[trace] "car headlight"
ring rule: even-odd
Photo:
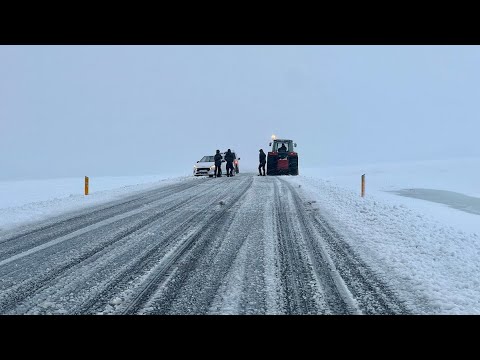
[[[195,170],[197,168],[195,164],[193,167]]]
[[[214,170],[215,169],[215,165],[211,165],[213,166],[210,166],[210,170]]]

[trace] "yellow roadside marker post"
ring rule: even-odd
[[[89,191],[89,179],[86,175],[85,177],[85,195],[88,195]]]
[[[365,195],[365,174],[363,174],[361,178],[361,196],[364,197]]]

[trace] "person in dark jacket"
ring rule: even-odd
[[[282,143],[282,146],[277,150],[280,152],[286,152],[287,150],[287,149],[284,143]]]
[[[222,175],[221,167],[222,159],[222,155],[220,154],[220,150],[216,150],[216,153],[214,157],[215,165],[215,177],[221,177]]]
[[[260,149],[259,152],[259,163],[260,163],[258,168],[259,172],[259,176],[262,176],[261,168],[262,170],[263,168],[263,176],[266,176],[265,175],[266,155],[263,150],[264,149]]]
[[[234,165],[233,167],[234,156],[230,149],[229,148],[225,154],[224,158],[226,162],[226,167],[227,177],[233,176]]]

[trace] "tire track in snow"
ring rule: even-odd
[[[250,191],[243,200],[227,233],[223,247],[237,248],[238,244],[242,244],[234,256],[227,257],[231,263],[230,269],[224,278],[210,309],[208,314],[262,314],[279,312],[277,287],[274,281],[276,276],[275,271],[271,271],[275,256],[274,250],[265,243],[274,243],[272,228],[273,224],[273,191],[269,179],[261,177],[254,177],[254,182]]]
[[[41,274],[30,277],[26,280],[2,292],[0,296],[0,313],[5,313],[13,309],[37,292],[52,286],[56,279],[64,273],[73,270],[73,268],[86,261],[100,252],[105,250],[124,238],[133,234],[144,228],[163,216],[182,207],[197,198],[209,195],[204,193],[195,195],[191,198],[185,198],[179,202],[168,208],[160,211],[156,211],[151,215],[139,222],[131,224],[127,228],[122,230],[111,239],[96,246],[84,252],[80,255],[66,261]],[[4,271],[3,267],[0,267],[0,275]],[[15,269],[15,261],[10,265]],[[210,187],[209,191],[215,190]]]
[[[195,210],[193,214],[185,219],[179,220],[177,214],[172,217],[169,222],[162,224],[162,227],[166,227],[170,229],[162,241],[136,257],[126,266],[112,278],[105,282],[100,291],[95,292],[91,298],[79,306],[73,311],[77,314],[94,313],[101,310],[105,307],[112,298],[126,289],[128,284],[133,281],[147,271],[155,271],[155,269],[169,248],[175,248],[185,235],[190,232],[199,231],[198,227],[204,220],[206,212],[218,204],[219,200],[224,199],[227,194],[231,191],[228,187],[218,189],[211,187],[208,192],[203,193],[202,197],[207,199],[201,208]],[[217,194],[209,195],[216,190]]]
[[[309,249],[317,273],[330,273],[339,293],[348,306],[348,312],[352,313],[377,314],[407,314],[408,310],[388,286],[380,281],[378,277],[355,253],[351,247],[347,244],[333,227],[316,211],[310,211],[305,207],[304,203],[292,185],[286,181],[282,180],[293,195],[294,204],[300,217]]]
[[[198,181],[190,181],[186,183],[176,184],[163,187],[159,189],[152,190],[135,195],[133,199],[127,200],[119,200],[102,205],[86,210],[82,210],[80,214],[72,215],[66,219],[64,215],[48,220],[48,225],[40,225],[32,230],[13,235],[4,235],[0,241],[0,261],[8,258],[18,253],[26,251],[31,248],[39,246],[53,238],[64,236],[86,227],[124,213],[130,211],[137,209],[149,204],[187,190],[200,184]]]
[[[218,252],[222,244],[221,240],[233,219],[234,212],[230,211],[248,192],[253,182],[252,177],[235,177],[229,181],[241,182],[224,206],[205,219],[202,227],[187,235],[181,244],[165,257],[153,274],[148,278],[126,307],[120,310],[122,314],[135,314],[146,308],[145,313],[164,314],[172,313],[195,314],[203,314],[207,313],[223,277],[228,270],[217,269],[223,265],[230,266],[231,262],[227,261],[211,262],[209,254]],[[207,268],[216,267],[217,271],[206,272]],[[197,275],[203,282],[190,280]],[[168,279],[167,283],[162,285]]]
[[[315,279],[306,257],[307,255],[301,244],[302,240],[301,233],[297,232],[293,225],[298,215],[296,208],[291,208],[291,204],[289,195],[290,191],[280,191],[280,181],[276,177],[274,180],[275,214],[277,231],[279,254],[279,264],[281,280],[283,291],[283,312],[287,314],[314,314],[321,313],[322,309],[317,305],[316,298],[319,296],[313,286]]]
[[[110,233],[105,233],[104,229],[108,229],[111,223],[116,226],[111,232],[116,233],[123,227],[130,225],[134,226],[136,222],[142,221],[142,217],[148,216],[149,212],[160,210],[163,208],[166,212],[175,208],[175,206],[182,197],[183,191],[175,195],[167,196],[161,198],[152,203],[151,201],[141,207],[137,207],[129,213],[124,213],[100,222],[95,222],[94,224],[59,238],[55,238],[52,234],[52,238],[35,248],[29,248],[22,253],[18,253],[0,262],[0,290],[9,284],[8,278],[26,271],[29,266],[38,266],[34,259],[30,259],[32,255],[41,250],[40,254],[45,261],[51,261],[55,251],[64,250],[65,247],[72,246],[71,243],[78,242],[77,248],[93,241],[98,242],[110,237]],[[121,221],[116,221],[115,217],[121,218],[126,217]],[[19,279],[15,277],[14,282],[18,283]],[[95,234],[100,240],[94,239]],[[28,255],[26,260],[21,258]],[[53,249],[46,249],[51,246]],[[12,263],[11,267],[8,263]],[[65,242],[65,244],[60,243]]]

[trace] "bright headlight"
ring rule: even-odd
[[[215,165],[211,165],[210,168],[210,170],[214,170],[215,169]]]

